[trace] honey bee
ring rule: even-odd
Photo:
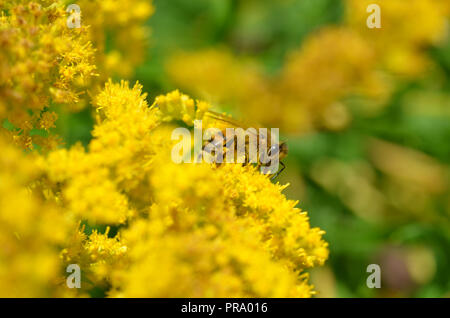
[[[249,129],[248,125],[233,119],[225,115],[212,111],[206,111],[202,120],[206,123],[206,127],[213,127],[221,132],[222,138],[209,138],[203,146],[202,151],[214,156],[215,154],[213,149],[217,149],[218,147],[222,147],[225,153],[231,151],[235,156],[235,160],[241,154],[241,163],[245,165],[251,163],[256,164],[258,168],[267,168],[272,161],[272,159],[276,156],[282,168],[273,173],[271,179],[275,178],[285,169],[285,165],[281,160],[287,156],[288,152],[288,148],[286,142],[278,142],[278,137],[276,141],[272,142],[272,135],[261,133],[261,130]],[[244,151],[239,151],[238,147],[239,143],[238,137],[234,134],[230,137],[227,133],[227,128],[239,129],[240,128],[252,135],[253,139],[260,147],[255,160],[250,153],[251,147],[249,140],[252,138],[244,138],[243,142],[245,142]],[[267,160],[260,160],[264,157]],[[266,147],[261,147],[262,143]],[[208,145],[211,146],[208,150]]]

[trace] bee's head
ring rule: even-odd
[[[287,156],[288,150],[287,144],[284,142],[280,142],[282,143],[276,144],[271,146],[268,152],[268,155],[271,157],[277,155],[280,157],[277,159],[281,160]]]
[[[281,142],[279,145],[280,160],[287,156],[288,152],[288,147],[286,142]]]

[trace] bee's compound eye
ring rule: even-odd
[[[268,153],[269,156],[272,156],[278,154],[279,150],[279,146],[278,144],[276,145],[272,145],[269,150]]]

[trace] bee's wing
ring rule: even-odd
[[[222,114],[212,111],[206,111],[204,115],[204,119],[208,122],[208,127],[212,124],[216,124],[215,128],[242,128],[246,129],[247,125],[224,114]]]
[[[249,128],[255,128],[255,132],[249,130],[249,132],[257,136],[259,127],[258,125],[253,125],[251,126],[243,122],[234,119],[227,115],[218,113],[213,111],[206,111],[203,118],[206,122],[205,128],[214,127],[225,131],[226,128],[241,128],[245,130]]]

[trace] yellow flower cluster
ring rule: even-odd
[[[68,212],[91,223],[119,224],[119,237],[112,238],[94,232],[88,237],[74,239],[74,248],[67,248],[64,253],[66,258],[84,264],[90,281],[108,281],[112,287],[108,295],[129,297],[142,296],[162,297],[169,296],[262,296],[309,297],[314,291],[308,283],[305,269],[323,264],[328,256],[327,243],[322,240],[323,231],[310,227],[307,215],[294,206],[298,203],[286,199],[281,193],[284,187],[273,183],[252,166],[228,165],[220,168],[206,164],[191,164],[177,165],[170,160],[171,145],[170,136],[173,120],[184,119],[192,125],[192,117],[200,118],[207,105],[193,100],[177,91],[157,97],[153,106],[149,108],[139,84],[130,89],[125,81],[115,85],[110,81],[96,99],[97,123],[87,152],[80,146],[51,152],[40,164],[46,175],[45,182]]]
[[[145,95],[140,95],[141,85],[136,85],[131,91],[125,82],[115,85],[109,82],[101,93],[96,97],[97,117],[98,122],[92,133],[94,138],[89,147],[90,152],[86,152],[82,146],[78,145],[68,150],[62,149],[51,152],[48,156],[47,163],[50,168],[49,173],[49,180],[58,185],[64,200],[72,211],[78,215],[90,221],[111,224],[124,223],[128,217],[135,214],[134,209],[129,206],[127,192],[136,191],[149,167],[152,154],[156,151],[154,146],[155,142],[150,133],[157,124],[157,119],[156,109],[150,109],[145,100]]]
[[[131,266],[124,274],[118,286],[117,296],[137,296],[151,295],[157,297],[177,296],[206,297],[225,297],[231,295],[235,297],[310,297],[313,288],[307,284],[307,276],[303,269],[323,264],[328,254],[327,244],[322,241],[322,231],[310,228],[306,214],[295,208],[296,202],[288,201],[280,193],[281,186],[271,184],[269,180],[251,168],[234,165],[227,166],[215,170],[208,165],[186,166],[163,163],[150,178],[152,186],[160,191],[155,192],[155,202],[151,205],[147,217],[136,220],[124,234],[124,238],[130,245]],[[158,272],[159,267],[167,269]],[[156,259],[163,263],[154,263]]]
[[[57,114],[47,111],[52,103],[65,104],[75,104],[79,102],[79,95],[83,93],[87,79],[95,73],[95,67],[93,63],[94,51],[87,35],[86,27],[71,29],[66,26],[66,13],[60,1],[1,1],[0,6],[1,11],[0,22],[0,59],[1,63],[0,72],[0,119],[3,123],[6,118],[12,126],[8,132],[16,143],[27,149],[33,148],[33,143],[48,148],[53,148],[57,141],[55,136],[43,138],[38,134],[32,134],[32,129],[43,129],[47,131],[54,126]]]
[[[5,119],[9,124],[7,132],[22,148],[31,149],[37,145],[47,150],[53,149],[61,142],[57,136],[48,133],[54,128],[57,117],[53,107],[64,103],[65,107],[62,111],[82,109],[88,102],[87,90],[94,95],[99,85],[112,75],[130,76],[134,67],[141,62],[144,56],[147,33],[144,22],[153,12],[152,4],[146,1],[130,0],[125,5],[123,1],[79,1],[80,12],[79,17],[80,27],[69,28],[67,22],[73,12],[66,12],[66,7],[71,1],[55,0],[48,1],[38,0],[33,1],[16,0],[12,1],[0,1],[0,61],[0,120],[3,126]],[[106,48],[107,34],[114,34],[114,39]],[[123,10],[123,5],[130,6],[131,10]]]
[[[100,81],[103,82],[111,76],[118,76],[123,78],[127,78],[133,75],[134,68],[143,61],[149,32],[144,25],[147,20],[154,12],[152,1],[144,0],[82,0],[75,2],[80,6],[81,12],[81,23],[86,24],[90,26],[90,38],[96,50],[96,63],[100,77]],[[114,34],[113,38],[110,34]]]
[[[64,278],[61,274],[61,269],[59,255],[61,248],[67,241],[69,232],[75,228],[72,222],[52,200],[46,200],[42,192],[37,189],[36,179],[39,177],[40,171],[38,166],[34,164],[34,157],[30,154],[26,156],[18,149],[0,137],[0,146],[2,153],[0,160],[0,280],[0,297],[48,297],[61,295],[65,290],[61,288]]]
[[[154,10],[146,1],[130,0],[130,9],[117,1],[81,1],[81,28],[68,28],[64,1],[0,1],[0,120],[16,143],[0,134],[0,206],[0,296],[90,296],[95,289],[113,297],[240,296],[263,297],[310,297],[315,291],[308,281],[306,269],[323,264],[328,256],[328,244],[322,238],[324,231],[310,226],[307,214],[296,207],[297,203],[288,199],[281,193],[285,186],[274,184],[252,166],[196,164],[176,164],[169,160],[172,146],[171,133],[176,124],[183,120],[185,126],[192,128],[194,119],[202,119],[211,104],[194,100],[178,91],[158,96],[150,107],[139,83],[129,88],[128,82],[113,83],[110,79],[93,99],[96,122],[88,148],[78,143],[69,149],[54,149],[54,135],[47,138],[34,132],[39,129],[48,131],[55,126],[56,114],[48,109],[57,103],[72,106],[87,100],[78,96],[88,89],[92,95],[99,81],[112,73],[128,75],[141,58],[145,31],[141,24]],[[69,289],[66,285],[66,269],[69,264],[78,264],[81,269],[81,289]],[[112,51],[106,51],[107,34],[111,31],[118,32]],[[48,148],[45,154],[31,150],[35,144]],[[98,71],[102,73],[96,80],[89,78]],[[132,41],[140,42],[138,47],[130,47]]]
[[[108,226],[104,234],[99,233],[95,228],[89,236],[85,234],[86,230],[84,225],[79,230],[74,232],[70,237],[60,255],[62,263],[65,267],[70,264],[75,264],[79,265],[82,272],[82,285],[83,291],[89,290],[95,288],[105,288],[110,281],[109,278],[112,272],[117,270],[127,264],[127,246],[120,241],[120,236],[108,237],[110,230]],[[84,291],[78,294],[84,296]]]
[[[297,133],[319,129],[338,130],[347,126],[351,119],[347,108],[343,99],[351,94],[371,99],[375,107],[389,95],[391,80],[388,74],[415,76],[421,75],[430,63],[425,54],[427,48],[444,38],[449,11],[448,1],[434,0],[430,1],[416,0],[405,3],[401,0],[380,0],[382,25],[382,29],[369,29],[366,24],[366,20],[369,15],[365,10],[373,1],[347,0],[346,5],[346,17],[342,26],[325,27],[306,38],[300,49],[291,52],[277,75],[273,76],[266,75],[259,64],[242,59],[223,48],[217,48],[178,53],[169,59],[166,68],[169,75],[177,87],[181,87],[212,101],[225,102],[232,107],[245,118],[250,118],[265,125],[281,127],[285,131]]]

